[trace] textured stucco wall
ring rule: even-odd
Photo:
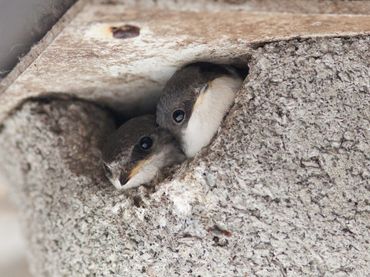
[[[157,185],[154,192],[143,188],[124,194],[116,191],[104,180],[99,165],[99,147],[102,137],[112,130],[110,114],[90,103],[66,100],[25,104],[5,122],[0,135],[0,162],[3,175],[13,187],[18,196],[18,203],[23,213],[25,231],[29,240],[31,264],[35,276],[74,276],[78,275],[117,276],[363,276],[370,274],[369,261],[370,138],[369,37],[349,38],[319,38],[270,43],[252,50],[250,73],[219,133],[211,145],[196,157],[175,169],[167,179]]]

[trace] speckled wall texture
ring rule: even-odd
[[[167,179],[157,184],[154,192],[141,188],[126,195],[115,191],[104,178],[99,166],[99,145],[102,138],[112,129],[111,114],[87,102],[62,100],[41,103],[31,102],[26,104],[5,121],[0,136],[0,161],[3,171],[18,194],[30,245],[32,271],[37,276],[129,276],[365,276],[370,274],[369,264],[370,134],[370,70],[369,36],[348,38],[322,38],[300,39],[264,44],[251,50],[250,73],[238,95],[235,103],[212,144],[192,160],[173,170]]]

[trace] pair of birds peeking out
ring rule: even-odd
[[[166,84],[164,91],[157,105],[156,115],[144,115],[130,119],[111,135],[103,149],[103,162],[106,176],[115,187],[123,190],[136,187],[148,183],[155,178],[162,168],[182,162],[188,157],[192,157],[205,146],[209,144],[216,132],[225,114],[233,103],[235,94],[242,84],[242,78],[233,67],[208,63],[195,63],[184,67],[175,73]]]

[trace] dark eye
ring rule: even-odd
[[[172,116],[174,121],[177,123],[181,123],[185,118],[185,113],[184,111],[179,109],[179,110],[174,111]]]
[[[139,144],[140,148],[144,150],[148,150],[152,147],[153,143],[153,140],[149,137],[143,137],[142,139],[141,137]]]

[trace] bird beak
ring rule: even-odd
[[[143,160],[139,161],[130,171],[127,179],[127,182],[141,170],[144,165],[148,160]]]
[[[201,92],[196,100],[195,105],[194,103],[194,107],[193,109],[197,108],[196,107],[201,105],[204,100],[206,93],[207,90],[208,88],[209,89],[210,86],[211,88],[212,83],[210,80],[207,84],[207,89],[204,90],[205,91],[201,91]]]
[[[118,190],[122,189],[122,186],[120,181],[118,180],[120,179],[110,179],[110,180],[114,187]]]
[[[124,183],[121,183],[122,177],[110,180],[114,187],[118,190],[125,190],[139,186],[141,183],[140,184],[132,178],[134,177],[141,171],[143,167],[149,160],[150,159],[145,159],[147,160],[142,160],[135,164],[125,175],[125,179]],[[132,182],[129,181],[133,180],[132,181]]]

